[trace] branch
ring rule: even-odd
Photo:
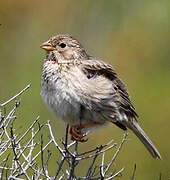
[[[19,96],[25,92],[25,91],[31,87],[31,84],[28,85],[22,90],[17,94],[4,103],[0,105],[2,107],[6,105],[17,98]]]
[[[45,125],[39,123],[40,118],[39,116],[28,126],[27,130],[20,135],[19,132],[20,130],[15,131],[14,126],[15,122],[18,117],[16,114],[20,104],[20,102],[14,100],[19,96],[27,91],[32,85],[28,85],[21,91],[13,97],[7,101],[0,105],[0,167],[1,171],[0,175],[0,179],[6,177],[6,179],[12,179],[19,180],[23,177],[28,180],[33,179],[37,180],[42,179],[55,180],[59,179],[78,180],[88,179],[91,180],[109,180],[113,179],[121,174],[124,170],[123,168],[116,172],[113,166],[112,166],[121,150],[125,141],[128,135],[125,133],[121,142],[117,149],[117,144],[112,141],[103,145],[97,146],[90,149],[84,151],[80,151],[79,147],[81,146],[78,141],[70,142],[69,137],[69,125],[66,126],[65,138],[61,140],[55,139],[53,134],[51,125],[49,120]],[[54,165],[49,164],[52,158],[56,158],[55,154],[52,154],[50,149],[52,144],[56,148],[57,156],[61,160]],[[82,161],[86,161],[88,165],[84,171],[84,175],[78,176],[77,171],[82,168],[81,164]],[[105,157],[110,150],[114,150],[115,152],[112,158],[107,162],[105,162]],[[49,135],[49,139],[42,137],[41,132],[43,128],[43,131],[48,131]],[[50,171],[49,166],[53,166],[55,169],[55,174],[52,175]],[[8,108],[4,107],[14,101],[15,103],[12,108]],[[136,169],[136,165],[133,172],[132,180],[134,180]],[[111,171],[113,172],[111,174],[107,173]]]

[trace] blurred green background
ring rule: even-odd
[[[153,160],[152,158],[135,136],[130,132],[128,139],[116,162],[116,170],[122,167],[126,168],[121,179],[125,180],[129,179],[132,173],[134,164],[137,163],[137,172],[136,179],[140,180],[147,179],[159,179],[159,174],[162,173],[162,179],[167,179],[170,175],[170,107],[170,6],[170,0],[145,0],[141,1],[131,0],[126,1],[122,0],[90,0],[69,0],[61,1],[53,0],[49,1],[43,0],[6,0],[0,2],[0,99],[1,103],[18,92],[28,84],[32,83],[32,88],[20,98],[22,105],[17,124],[18,128],[29,126],[39,114],[41,118],[41,122],[45,122],[49,119],[53,121],[53,128],[55,131],[55,136],[61,138],[64,134],[64,123],[60,121],[56,121],[54,116],[47,110],[40,96],[41,76],[42,62],[45,56],[45,52],[39,48],[39,45],[53,35],[66,33],[71,35],[78,39],[85,48],[89,54],[104,60],[112,64],[120,76],[128,86],[132,101],[139,116],[139,122],[161,153],[163,160]],[[109,127],[105,128],[90,135],[88,143],[80,145],[86,150],[93,146],[103,144],[114,138],[117,143],[121,140],[123,133],[120,129],[110,124]],[[108,153],[111,158],[112,153]],[[57,164],[54,160],[54,166]],[[79,170],[83,172],[83,168]]]

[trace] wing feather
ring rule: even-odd
[[[110,92],[109,96],[106,97],[105,102],[104,100],[100,101],[102,102],[104,106],[108,106],[108,107],[112,108],[112,103],[110,103],[111,99],[110,99],[111,97],[115,104],[116,103],[120,111],[124,111],[126,115],[130,118],[134,118],[138,117],[137,112],[136,114],[135,109],[132,104],[130,100],[129,94],[126,86],[123,82],[117,75],[117,74],[111,65],[101,60],[96,59],[92,57],[91,56],[89,60],[84,60],[82,61],[80,67],[81,65],[82,70],[86,75],[88,78],[93,80],[94,82],[97,78],[101,77],[107,79],[105,80],[110,80],[107,82],[112,84],[113,85],[109,87],[108,85],[100,88],[110,88],[108,91]]]

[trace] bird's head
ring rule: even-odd
[[[80,43],[75,39],[72,37],[68,35],[58,35],[51,38],[47,41],[40,45],[41,48],[47,51],[47,56],[52,53],[54,57],[58,61],[59,59],[68,60],[72,60],[77,59],[86,58],[87,55],[84,49]]]

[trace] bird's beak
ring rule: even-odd
[[[45,49],[43,50],[50,51],[55,50],[55,49],[49,41],[48,41],[44,42],[44,43],[40,45],[40,48]]]

